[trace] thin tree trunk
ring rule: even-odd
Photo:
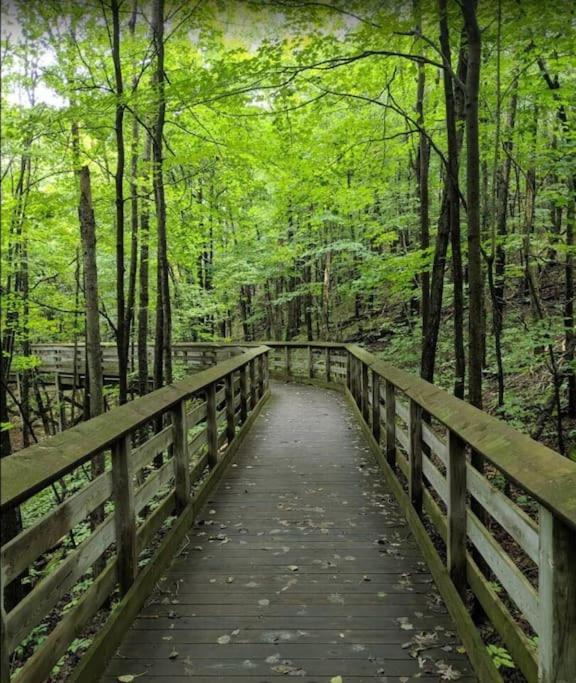
[[[428,324],[424,335],[421,362],[421,376],[429,382],[434,380],[436,352],[442,312],[444,280],[447,249],[449,240],[452,242],[453,256],[453,272],[455,276],[454,298],[455,310],[454,320],[455,342],[455,391],[459,396],[464,378],[465,368],[463,334],[463,301],[459,225],[458,157],[463,138],[456,128],[456,123],[463,115],[463,107],[462,94],[444,69],[444,87],[447,127],[450,148],[449,153],[449,167],[442,195],[432,270]],[[445,63],[450,67],[450,45],[446,13],[446,0],[439,0],[441,46]],[[461,80],[465,77],[467,66],[467,51],[464,45],[465,36],[462,34],[457,70],[457,75]],[[456,131],[455,138],[449,133]],[[458,199],[455,203],[455,195]]]
[[[128,347],[125,293],[124,285],[125,271],[124,238],[124,202],[123,187],[125,160],[125,154],[123,125],[125,105],[123,103],[123,84],[120,49],[120,17],[118,0],[111,0],[111,5],[113,25],[112,38],[112,55],[114,66],[116,97],[115,124],[115,130],[117,153],[117,160],[115,177],[116,235],[116,287],[117,309],[116,335],[118,355],[119,393],[119,403],[123,405],[127,400]]]
[[[88,166],[83,166],[80,171],[80,195],[79,214],[83,252],[86,320],[86,360],[88,365],[90,405],[90,418],[104,413],[102,356],[99,320],[99,303],[95,224],[94,214],[92,203],[90,172]]]
[[[480,194],[480,163],[478,102],[480,82],[481,54],[481,34],[476,19],[476,0],[463,0],[462,9],[468,41],[468,67],[466,83],[466,131],[467,153],[467,192],[468,238],[469,329],[468,348],[468,401],[477,408],[482,408],[482,383],[483,317],[481,245]]]
[[[158,280],[156,342],[157,353],[155,378],[157,387],[162,384],[162,372],[158,364],[163,363],[164,380],[168,383],[172,383],[171,328],[171,310],[169,284],[169,271],[167,249],[166,207],[163,174],[163,132],[166,108],[164,86],[165,81],[164,66],[164,0],[154,0],[152,23],[156,60],[156,70],[155,79],[157,102],[157,115],[153,130],[153,176],[157,223],[158,245]]]
[[[88,390],[85,383],[85,392],[89,391],[89,414],[85,413],[86,419],[102,414],[104,409],[102,353],[99,320],[98,274],[97,270],[95,222],[91,192],[90,174],[88,166],[83,166],[78,173],[80,189],[79,215],[84,263],[84,280],[86,323],[86,343],[85,348],[88,380]],[[93,479],[104,472],[105,464],[104,455],[102,454],[91,459],[91,471]],[[95,528],[104,520],[104,509],[101,505],[91,515],[91,528]],[[93,570],[96,575],[102,571],[105,562],[101,559],[94,564]]]
[[[567,208],[566,235],[565,280],[565,307],[564,311],[565,331],[565,360],[567,367],[566,373],[568,381],[568,417],[576,417],[576,374],[573,368],[576,342],[574,330],[574,258],[576,211],[574,196],[576,191],[576,187],[570,186],[572,198]]]
[[[429,196],[428,178],[429,174],[430,146],[426,134],[420,132],[417,162],[417,172],[419,203],[420,247],[423,251],[428,250],[430,243]],[[428,325],[430,301],[430,274],[427,267],[420,275],[422,332],[424,338]],[[419,61],[418,66],[417,95],[416,106],[417,119],[419,126],[423,129],[424,123],[425,69],[425,65]],[[417,34],[422,32],[422,15],[421,0],[414,0],[414,11]]]
[[[144,395],[148,390],[149,375],[148,358],[148,330],[149,308],[149,231],[150,215],[149,200],[146,198],[141,201],[140,206],[140,249],[139,272],[139,298],[138,321],[138,364],[139,394]],[[145,176],[143,186],[147,189],[149,184],[148,174],[151,152],[151,138],[147,134],[146,143],[146,149],[143,163]]]

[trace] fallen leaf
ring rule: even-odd
[[[343,683],[343,681],[342,676],[339,675],[331,678],[330,683]]]
[[[226,635],[219,636],[217,640],[218,644],[223,645],[227,644],[229,643],[231,639],[229,635],[226,634]]]
[[[437,662],[436,665],[439,673],[442,680],[457,680],[461,678],[461,673],[450,665],[443,662]]]
[[[170,659],[174,659],[178,658],[179,654],[175,649],[173,649],[170,654],[169,657]]]

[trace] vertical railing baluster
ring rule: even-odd
[[[539,569],[539,603],[540,625],[538,637],[539,663],[539,683],[556,683],[573,681],[576,669],[576,530],[567,526],[564,522],[543,506],[540,506],[539,532],[540,546]]]
[[[308,376],[311,380],[314,376],[314,362],[313,347],[309,344],[307,348],[308,352]]]
[[[117,572],[121,595],[125,595],[135,580],[137,573],[136,516],[134,494],[133,464],[131,454],[131,435],[127,435],[112,444],[112,463],[114,515],[116,535]]]
[[[380,378],[376,371],[372,370],[372,433],[377,443],[380,443],[381,430],[380,423]]]
[[[242,365],[240,369],[240,415],[241,423],[244,424],[247,418],[248,410],[248,402],[247,379],[247,369],[246,365]]]
[[[325,377],[327,383],[331,383],[331,357],[330,348],[326,346],[325,351]]]
[[[175,488],[176,506],[177,512],[181,512],[188,504],[190,500],[190,475],[187,431],[185,401],[181,401],[170,410],[173,429],[173,449],[175,480]]]
[[[448,498],[447,505],[447,566],[453,582],[459,593],[464,596],[466,588],[466,502],[467,496],[466,463],[466,443],[451,430],[448,430],[448,452],[447,475]]]
[[[361,370],[361,410],[364,421],[369,425],[369,405],[368,401],[369,391],[369,369],[368,365],[364,362],[360,360]]]
[[[235,417],[234,380],[233,373],[229,373],[225,379],[225,398],[226,420],[226,431],[228,446],[232,442],[235,436]]]
[[[409,475],[409,493],[412,505],[420,515],[422,508],[422,496],[423,492],[422,469],[422,410],[420,405],[415,401],[411,399],[410,404],[409,429],[410,435],[409,462],[410,466]]]
[[[346,349],[346,386],[352,394],[352,357],[350,352]]]
[[[394,469],[396,465],[396,421],[395,398],[395,386],[389,381],[385,379],[385,404],[386,426],[386,458],[389,465]]]
[[[291,350],[288,344],[285,348],[285,368],[286,376],[288,379],[291,375]]]
[[[265,375],[264,362],[264,356],[263,354],[258,357],[257,361],[258,365],[258,398],[260,399],[264,395],[265,385],[265,380],[264,373]]]
[[[250,389],[250,409],[253,410],[256,405],[257,401],[257,394],[255,366],[255,361],[253,358],[249,363]]]
[[[214,382],[208,386],[206,391],[207,427],[208,464],[210,468],[216,467],[218,460],[218,438],[217,417],[216,394],[216,386]]]

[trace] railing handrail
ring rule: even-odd
[[[222,380],[230,373],[246,365],[253,359],[264,354],[269,350],[267,346],[262,345],[234,357],[220,362],[214,366],[190,376],[181,381],[163,387],[89,420],[2,459],[2,475],[0,485],[0,512],[18,505],[36,493],[87,461],[96,454],[106,449],[119,439],[168,410],[179,402],[188,398],[215,382]]]
[[[390,382],[421,406],[423,410],[456,434],[509,478],[572,528],[576,530],[576,463],[494,417],[421,378],[393,366],[354,344],[348,344],[346,349],[382,378]]]
[[[222,348],[237,347],[258,346],[262,345],[262,342],[255,343],[241,342],[172,342],[172,348],[188,347],[201,348]],[[85,349],[85,342],[79,342],[76,344],[68,342],[46,343],[35,342],[31,344],[32,351],[36,348],[45,349],[74,348]],[[101,342],[101,346],[105,348],[111,348],[115,349],[117,347],[116,342]],[[146,346],[151,347],[155,345],[150,341]]]

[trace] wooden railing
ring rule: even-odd
[[[381,361],[355,345],[315,342],[267,342],[267,347],[231,346],[231,350],[254,348],[178,384],[153,393],[115,410],[113,421],[109,415],[94,419],[5,460],[2,482],[2,509],[21,505],[71,471],[106,451],[111,467],[2,548],[4,585],[13,579],[108,500],[104,521],[94,530],[8,614],[4,653],[11,651],[37,623],[58,608],[60,599],[103,555],[109,563],[74,608],[66,613],[16,678],[20,681],[40,681],[110,594],[124,595],[115,611],[128,605],[119,617],[107,620],[112,626],[101,634],[100,653],[113,646],[139,602],[133,595],[136,585],[141,600],[153,587],[155,579],[183,537],[183,533],[245,429],[266,390],[268,373],[282,379],[311,382],[342,389],[352,402],[382,470],[412,528],[481,681],[501,680],[470,617],[470,610],[483,611],[528,682],[573,683],[576,674],[576,464],[437,387]],[[179,517],[159,548],[152,546],[153,560],[135,578],[137,561],[175,510]],[[161,452],[167,457],[161,465],[149,466]]]
[[[348,351],[342,344],[326,342],[266,342],[270,349],[270,372],[279,379],[306,379],[329,384],[345,384],[346,380]]]
[[[187,529],[225,468],[268,393],[268,347],[261,346],[224,361],[181,382],[163,388],[8,457],[2,461],[1,513],[20,508],[24,521],[24,530],[1,547],[2,598],[8,585],[26,572],[33,588],[6,613],[2,603],[2,681],[45,681],[56,663],[105,603],[119,600],[97,638],[99,664],[89,657],[83,658],[74,674],[78,680],[89,680],[106,655],[113,652],[124,629],[136,613],[184,539]],[[9,678],[9,657],[41,623],[46,627],[35,639],[39,644],[18,673]],[[77,487],[73,494],[53,504],[50,493],[65,481],[69,487],[72,477]],[[94,477],[83,471],[87,463],[103,462],[103,472]],[[32,508],[39,509],[38,500],[48,510],[28,523]],[[39,563],[50,557],[50,568],[38,581]],[[98,511],[98,523],[90,522]]]
[[[201,370],[212,366],[221,361],[242,353],[244,349],[242,345],[204,342],[197,343],[175,343],[172,347],[172,356],[174,364],[180,364],[187,370]],[[30,353],[38,358],[39,368],[42,372],[66,374],[71,374],[75,372],[79,375],[83,375],[85,371],[85,348],[83,344],[76,345],[70,344],[32,344]],[[117,348],[115,344],[105,342],[102,346],[102,366],[105,375],[112,377],[118,374]],[[148,345],[147,350],[149,368],[153,369],[154,359],[154,345]]]
[[[346,393],[353,402],[385,476],[407,516],[482,681],[499,680],[498,673],[485,656],[486,650],[473,629],[469,611],[471,595],[490,621],[522,674],[529,682],[570,683],[576,680],[576,463],[555,452],[435,386],[377,359],[358,346],[314,343],[269,343],[272,349],[270,364],[273,374],[298,380],[344,383]]]

